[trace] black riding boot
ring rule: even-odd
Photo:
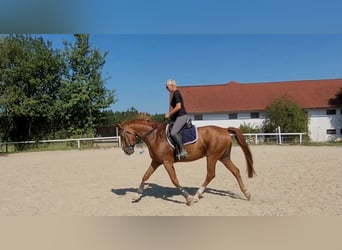
[[[177,155],[178,159],[185,158],[189,155],[188,154],[184,147],[184,146],[182,142],[182,138],[181,134],[178,133],[173,136],[174,142],[178,145],[176,145],[179,151],[179,154]]]

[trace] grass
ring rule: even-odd
[[[57,142],[53,143],[46,143],[26,144],[19,147],[11,144],[7,146],[7,152],[6,151],[6,145],[1,145],[1,152],[4,153],[9,153],[28,152],[50,151],[67,150],[69,150],[78,149],[78,145],[77,142]],[[81,141],[80,144],[80,149],[84,149],[93,148],[93,142],[87,141]]]
[[[303,145],[310,146],[338,146],[342,147],[342,142],[340,141],[338,142],[308,142],[303,144]]]
[[[62,142],[46,143],[26,144],[19,148],[14,145],[7,145],[7,152],[6,151],[6,146],[1,144],[1,148],[0,152],[4,153],[8,153],[29,152],[50,151],[67,150],[73,150],[78,149],[78,145],[76,141],[70,142]],[[293,143],[285,143],[282,145],[292,145],[315,146],[333,146],[342,147],[342,141],[337,142],[304,142],[303,144]],[[101,148],[101,146],[95,146],[92,141],[80,141],[80,149]],[[258,145],[276,145],[276,141],[268,141],[263,143],[257,144]],[[136,147],[142,147],[143,144],[137,144]],[[233,144],[236,145],[235,139]],[[249,145],[255,145],[254,143]]]

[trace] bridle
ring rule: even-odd
[[[125,128],[121,128],[123,129],[123,139],[125,147],[123,149],[126,154],[131,154],[134,152],[135,142],[137,140],[134,140],[134,143],[130,142],[127,135],[131,135],[135,137],[137,137],[144,141],[148,135],[149,135],[156,130],[156,129],[160,127],[158,126],[152,129],[144,135],[143,136],[139,136],[137,133],[133,132],[130,131]]]
[[[134,142],[132,145],[132,142],[131,144],[127,138],[127,134],[134,135],[132,136],[137,136],[136,134],[129,131],[124,128],[123,131],[123,139],[128,148],[134,148],[135,144]]]

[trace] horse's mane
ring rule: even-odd
[[[141,118],[139,119],[135,119],[124,122],[123,125],[128,125],[128,126],[132,124],[142,124],[153,127],[153,128],[157,127],[161,125],[162,124],[151,120],[145,119],[141,119]]]

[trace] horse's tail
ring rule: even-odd
[[[252,178],[256,173],[253,167],[253,159],[252,154],[248,145],[240,129],[232,127],[227,128],[228,132],[235,134],[236,141],[237,141],[239,145],[242,149],[244,153],[246,159],[248,176],[250,178]]]

